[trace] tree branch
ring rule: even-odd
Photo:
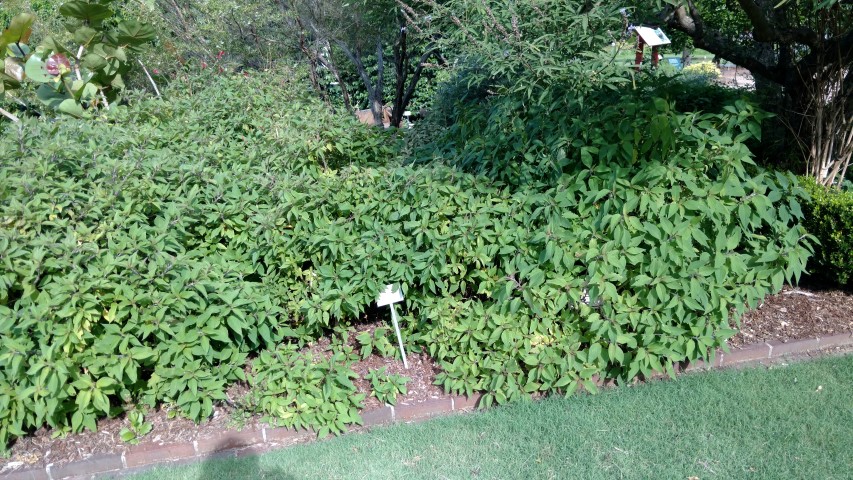
[[[374,88],[361,59],[360,53],[358,51],[354,52],[347,46],[345,42],[336,39],[336,44],[353,63],[356,67],[356,69],[366,88],[369,92]]]
[[[842,65],[848,65],[853,63],[853,29],[844,35],[830,40],[825,43],[823,47],[825,52],[833,52],[838,63]],[[819,61],[820,52],[820,48],[814,48],[796,64],[800,74],[808,77],[813,76],[823,62]]]
[[[748,18],[754,29],[753,35],[756,40],[762,42],[771,42],[775,37],[775,31],[770,25],[767,19],[759,6],[753,0],[738,0],[738,2]]]
[[[153,88],[157,96],[157,97],[161,97],[160,91],[159,90],[156,84],[145,65],[143,63],[140,59],[137,59],[137,60],[139,64],[142,68],[146,76]]]
[[[765,15],[760,5],[751,0],[738,0],[738,2],[750,21],[754,29],[753,34],[754,39],[760,42],[799,43],[813,47],[817,45],[820,40],[818,35],[810,29],[804,27],[791,29],[784,29],[773,26]]]
[[[329,50],[330,58],[328,59],[324,58],[322,54],[317,56],[318,61],[326,68],[331,71],[341,89],[345,108],[350,113],[352,113],[352,108],[350,96],[346,84],[342,79],[339,71],[331,58],[332,48],[331,44],[326,40],[324,43]]]
[[[362,61],[360,51],[357,49],[354,51],[349,48],[346,43],[340,40],[336,40],[336,43],[356,67],[356,69],[368,93],[369,101],[369,107],[374,117],[374,124],[378,126],[382,126],[382,106],[377,113],[376,102],[381,103],[381,75],[383,71],[382,63],[383,61],[381,55],[378,59],[378,64],[379,78],[376,85],[373,84]]]
[[[706,30],[700,15],[692,1],[688,1],[689,11],[683,6],[676,7],[667,17],[669,26],[686,34],[692,38],[695,46],[706,50],[746,68],[752,72],[778,84],[785,84],[786,76],[775,67],[768,66],[752,55],[745,53],[744,49],[738,48],[736,44],[724,38],[720,32],[713,30]]]
[[[413,74],[409,85],[404,97],[403,108],[407,106],[411,100],[427,59],[438,51],[437,47],[433,46],[428,48],[420,58]]]
[[[393,47],[396,81],[394,103],[392,111],[391,124],[398,128],[402,120],[405,90],[408,71],[407,29],[404,22],[401,22],[398,41]]]
[[[9,119],[13,122],[17,123],[20,121],[18,117],[11,113],[1,107],[0,108],[0,114],[1,114]]]

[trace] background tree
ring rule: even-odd
[[[155,19],[165,34],[162,43],[165,53],[183,63],[195,58],[209,62],[217,58],[220,51],[224,52],[228,61],[240,68],[269,69],[276,61],[295,58],[298,51],[292,39],[295,28],[286,11],[282,14],[281,1],[257,0],[238,1],[234,0],[198,1],[194,0],[156,0],[146,13]]]
[[[853,83],[853,2],[842,0],[816,1],[739,0],[726,2],[727,9],[736,13],[720,15],[720,1],[690,0],[672,0],[662,11],[662,18],[669,26],[689,36],[696,46],[749,69],[756,78],[756,87],[765,94],[774,84],[781,95],[767,105],[781,105],[777,112],[783,114],[785,122],[794,134],[806,160],[808,173],[825,185],[831,185],[844,176],[853,151],[853,109],[851,105]]]
[[[385,71],[389,49],[395,79],[391,118],[391,125],[399,126],[403,113],[413,98],[428,59],[438,53],[437,45],[421,26],[425,21],[413,7],[394,1],[372,1],[362,0],[347,2],[336,0],[296,0],[291,5],[299,31],[300,43],[306,45],[302,50],[311,63],[319,64],[331,71],[340,85],[346,87],[334,60],[336,52],[343,54],[355,71],[367,94],[369,107],[376,125],[382,125],[385,102]],[[348,102],[346,92],[343,97]]]
[[[520,2],[509,0],[452,0],[440,3],[430,0],[422,0],[419,4],[428,8],[442,48],[453,67],[451,79],[438,97],[431,120],[440,130],[417,153],[418,161],[440,160],[517,186],[544,178],[554,181],[572,160],[567,157],[567,143],[574,141],[578,124],[583,122],[594,97],[603,96],[609,99],[622,95],[622,89],[630,89],[629,64],[615,60],[618,54],[605,47],[621,40],[624,29],[618,7],[608,3],[593,4],[581,1],[547,0]]]

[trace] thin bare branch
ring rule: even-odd
[[[9,112],[1,107],[0,108],[0,114],[1,114],[12,121],[16,123],[20,122],[20,119],[16,116],[10,112]]]

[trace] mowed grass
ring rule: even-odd
[[[633,44],[627,48],[622,48],[617,52],[615,47],[607,47],[607,51],[611,54],[616,53],[616,60],[629,60],[633,61],[635,57],[635,47]],[[692,50],[691,57],[693,62],[710,61],[714,58],[714,54],[702,49],[697,49]],[[663,57],[668,58],[681,58],[681,50],[675,51],[671,49],[665,49],[662,53]],[[647,57],[651,55],[651,47],[646,46],[644,50]]]
[[[853,477],[853,355],[787,365],[695,374],[630,388],[609,389],[596,396],[587,395],[516,404],[475,414],[457,415],[414,425],[398,425],[247,458],[213,460],[190,466],[162,468],[142,473],[134,479],[234,479],[238,478],[323,479],[544,479],[548,478],[725,479],[848,479]]]

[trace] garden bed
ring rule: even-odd
[[[790,340],[823,337],[853,331],[853,294],[842,290],[814,290],[786,287],[779,294],[770,296],[754,310],[747,312],[743,317],[739,333],[728,341],[731,347],[739,347],[771,340],[786,342]]]
[[[796,339],[824,337],[853,331],[853,293],[837,290],[813,290],[787,287],[780,293],[769,297],[756,309],[747,313],[742,320],[741,332],[730,340],[730,346],[737,347],[773,340],[784,342]],[[121,441],[119,431],[128,425],[124,417],[100,420],[97,431],[68,435],[63,438],[52,438],[52,431],[43,429],[16,441],[11,448],[11,455],[0,470],[0,474],[33,467],[43,467],[48,464],[60,465],[85,459],[100,454],[126,452],[130,445]],[[212,418],[199,424],[180,418],[169,418],[168,412],[159,410],[146,413],[145,420],[152,423],[154,427],[151,433],[142,439],[142,443],[171,444],[210,440],[222,435],[223,430],[258,430],[262,424],[259,417],[245,415],[234,405],[222,404],[217,406]],[[412,352],[409,356],[410,369],[406,371],[398,361],[374,355],[355,364],[352,368],[362,377],[355,380],[360,393],[366,394],[365,410],[374,410],[381,405],[370,393],[370,382],[364,378],[370,370],[387,367],[388,373],[404,375],[410,378],[407,395],[398,396],[398,405],[409,405],[421,403],[431,399],[447,397],[433,382],[439,369],[428,355],[422,352]],[[246,386],[238,385],[229,390],[229,397],[235,404],[246,391]],[[381,324],[374,323],[360,326],[358,331],[371,330]],[[326,345],[322,342],[311,347],[314,352],[322,352]]]

